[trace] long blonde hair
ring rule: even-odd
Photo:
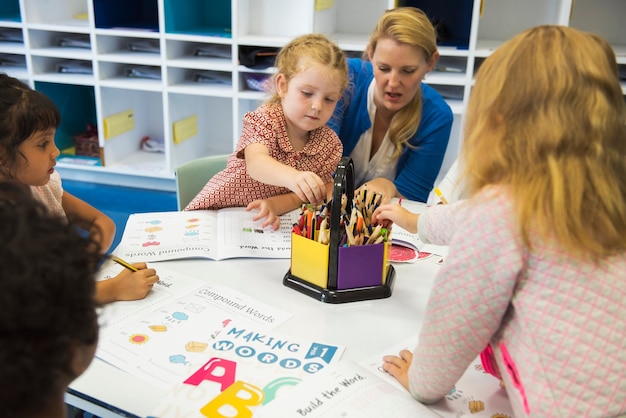
[[[526,30],[499,47],[479,68],[468,106],[462,155],[469,192],[474,194],[490,184],[506,185],[511,192],[516,210],[518,227],[527,246],[531,248],[531,232],[544,239],[553,240],[568,253],[581,259],[598,261],[626,250],[626,111],[619,80],[615,55],[610,45],[599,36],[563,26],[545,25]]]
[[[437,51],[437,39],[436,30],[424,12],[416,7],[400,7],[393,9],[387,10],[379,20],[370,37],[364,56],[373,55],[379,39],[389,39],[418,48],[423,52],[426,60],[430,61],[432,57]],[[422,109],[422,102],[421,89],[413,98],[410,103],[395,114],[389,128],[389,138],[394,147],[393,159],[399,158],[405,147],[417,130],[421,121]]]
[[[273,78],[275,80],[278,74],[282,74],[288,82],[302,70],[303,63],[313,63],[323,65],[334,71],[340,78],[340,86],[342,93],[348,85],[348,73],[345,55],[338,45],[332,41],[327,36],[320,34],[306,34],[295,38],[282,48],[279,52],[276,58],[275,65],[277,71]],[[277,104],[281,102],[281,98],[275,90],[267,102]],[[308,61],[303,61],[304,57]]]

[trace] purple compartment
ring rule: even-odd
[[[382,282],[384,262],[384,243],[358,246],[340,247],[338,249],[337,289],[341,290],[373,286],[381,286]]]

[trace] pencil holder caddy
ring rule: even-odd
[[[319,243],[317,239],[311,239],[292,232],[291,255],[291,267],[282,280],[284,285],[326,303],[340,303],[385,298],[391,296],[395,277],[395,269],[387,262],[388,242],[376,244],[349,246],[341,245],[341,224],[342,196],[346,196],[348,202],[352,202],[354,195],[354,168],[352,160],[348,157],[343,157],[339,164],[334,179],[332,202],[330,210],[330,244]]]

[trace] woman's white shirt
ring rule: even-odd
[[[374,102],[374,92],[375,82],[373,79],[368,89],[367,100],[368,112],[371,123],[371,128],[364,132],[350,155],[353,161],[355,169],[355,187],[359,187],[364,183],[372,179],[382,177],[393,181],[395,177],[397,165],[397,160],[391,160],[394,148],[389,139],[387,132],[377,152],[370,158],[372,142],[372,135],[376,106]]]

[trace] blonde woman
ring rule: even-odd
[[[426,202],[439,172],[446,150],[453,120],[452,112],[442,97],[431,87],[422,82],[427,73],[433,70],[439,58],[436,42],[436,31],[426,15],[421,10],[411,7],[401,7],[387,11],[380,19],[370,38],[365,54],[365,59],[353,58],[348,60],[351,84],[346,98],[339,103],[329,124],[338,134],[344,146],[344,155],[352,157],[355,168],[355,186],[359,187],[366,183],[367,189],[382,193],[386,201],[395,196]]]
[[[420,217],[419,233],[435,239],[446,232],[436,226],[452,219],[458,225],[451,239],[448,257],[435,281],[416,349],[384,357],[384,367],[422,403],[435,403],[447,393],[479,353],[485,370],[503,380],[516,417],[575,416],[610,417],[626,414],[626,393],[624,336],[626,328],[626,130],[626,111],[614,51],[600,36],[561,26],[538,26],[516,36],[497,49],[479,68],[468,107],[464,142],[461,153],[469,199],[448,205],[435,205]]]

